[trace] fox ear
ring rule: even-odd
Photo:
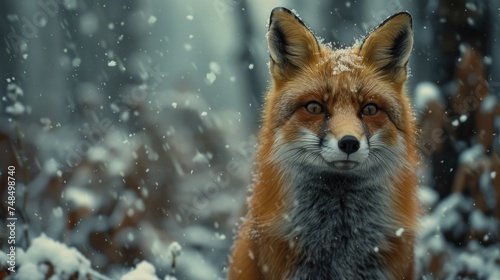
[[[270,53],[270,70],[274,79],[282,80],[290,78],[294,74],[302,68],[310,64],[318,61],[320,49],[317,41],[315,37],[305,24],[291,11],[285,8],[279,7],[273,9],[270,16],[269,25],[267,36],[268,45]]]
[[[360,55],[364,57],[367,62],[376,68],[376,69],[384,78],[397,83],[402,83],[406,80],[407,74],[407,66],[413,44],[412,16],[407,12],[401,12],[390,17],[382,23],[366,37],[360,48]]]

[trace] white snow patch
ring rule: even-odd
[[[53,158],[49,158],[51,159],[47,160],[43,166],[43,168],[44,172],[48,174],[52,174],[52,175],[57,173],[58,170],[59,172],[59,163]]]
[[[79,5],[78,4],[77,0],[63,0],[65,1],[60,1],[57,3],[63,3],[65,8],[68,10],[72,11],[77,9]]]
[[[136,267],[136,268],[121,277],[120,280],[159,280],[159,279],[155,274],[156,272],[154,266],[150,264],[150,263],[146,261],[141,261]]]
[[[493,64],[492,63],[492,57],[490,56],[484,56],[483,59],[484,64],[489,65]]]
[[[220,240],[224,240],[226,239],[226,235],[221,233],[216,232],[215,235],[216,238]]]
[[[493,280],[500,279],[500,269],[498,268],[494,270],[489,277],[488,280]]]
[[[38,265],[34,263],[27,263],[22,265],[22,266],[17,273],[17,279],[20,280],[45,280],[45,272],[40,270],[44,268],[39,269]]]
[[[432,215],[427,215],[422,217],[420,220],[420,235],[424,236],[430,234],[431,234],[436,231],[439,230],[439,217],[440,216],[431,214]]]
[[[467,20],[468,24],[472,26],[475,25],[475,20],[473,18],[469,17],[467,17]]]
[[[16,116],[22,115],[25,111],[25,109],[24,105],[19,102],[16,101],[13,105],[6,107],[5,112],[10,114]]]
[[[362,57],[352,53],[350,49],[338,49],[333,51],[332,51],[330,55],[326,57],[319,62],[321,64],[327,63],[331,63],[332,71],[332,75],[337,75],[344,72],[352,72],[356,68],[362,67],[361,63]]]
[[[436,191],[429,187],[421,186],[423,187],[418,188],[418,194],[419,200],[425,208],[430,208],[434,206],[439,199],[439,195]]]
[[[220,74],[221,72],[221,68],[219,64],[217,62],[213,61],[209,63],[209,67],[210,71],[215,73],[216,74]]]
[[[475,3],[471,2],[466,2],[465,5],[466,9],[470,10],[471,11],[477,11],[477,7]]]
[[[216,79],[216,74],[214,72],[210,72],[206,74],[206,79],[209,84],[213,84],[213,83]]]
[[[427,245],[430,252],[434,253],[438,253],[443,252],[446,248],[446,243],[442,236],[443,235],[440,235],[436,234],[427,241]]]
[[[483,155],[484,149],[481,145],[476,145],[472,147],[465,150],[461,153],[459,158],[459,162],[465,164],[473,164],[479,157]]]
[[[104,147],[98,146],[93,146],[95,147],[91,147],[88,152],[88,157],[91,162],[104,162],[108,157],[108,152]]]
[[[460,206],[465,204],[466,199],[465,198],[462,194],[458,193],[454,193],[450,195],[449,195],[441,201],[436,209],[436,213],[439,215],[444,216],[448,211],[456,208]]]
[[[197,150],[195,155],[192,160],[195,163],[199,163],[208,164],[209,162],[212,158],[213,157],[211,153],[208,153],[210,152],[204,154],[200,152]]]
[[[91,267],[90,261],[85,258],[81,253],[74,248],[69,248],[64,244],[60,243],[49,238],[44,234],[41,235],[33,240],[31,245],[25,253],[22,249],[19,249],[18,259],[20,266],[17,279],[24,280],[45,279],[44,277],[45,271],[40,271],[44,267],[40,265],[48,261],[54,268],[54,274],[60,277],[54,279],[69,279],[71,275],[77,272],[81,280],[84,279],[86,275],[93,274]]]
[[[473,272],[477,272],[484,271],[484,263],[483,259],[479,256],[467,253],[463,253],[459,256],[457,261],[458,265],[462,264],[466,269],[466,271]]]
[[[23,96],[24,94],[23,90],[18,85],[11,83],[7,85],[7,91],[11,99],[18,98],[15,96]],[[9,79],[8,82],[10,82]]]
[[[157,18],[155,16],[151,15],[148,19],[148,23],[151,25],[155,23],[157,20]]]
[[[99,203],[98,204],[99,200],[97,196],[96,196],[88,190],[76,187],[71,187],[67,189],[64,192],[63,196],[65,200],[72,203],[77,207],[81,207],[91,209],[95,209]]]
[[[206,80],[208,84],[212,84],[216,79],[216,76],[220,74],[221,73],[221,69],[220,65],[216,62],[213,61],[209,63],[209,66],[210,72],[206,74]]]
[[[113,103],[110,104],[110,107],[113,112],[116,113],[120,112],[120,108],[117,104],[113,102]]]
[[[452,231],[455,227],[455,225],[459,224],[462,219],[462,217],[460,213],[459,213],[454,209],[450,209],[450,211],[444,211],[440,218],[440,228],[446,231]]]
[[[443,101],[440,90],[437,85],[431,82],[420,82],[415,89],[415,97],[414,99],[415,107],[418,111],[422,111],[426,109],[427,104],[431,102],[431,101],[435,101],[442,105]]]
[[[77,57],[75,57],[72,61],[72,66],[76,68],[80,66],[82,61],[81,58]]]
[[[494,226],[492,229],[491,226],[495,224],[494,220],[493,222],[478,209],[474,209],[469,218],[472,230],[486,232],[492,230],[494,231]]]
[[[360,68],[361,66],[362,57],[355,54],[351,53],[350,49],[340,49],[333,52],[332,53],[329,59],[332,61],[332,74],[337,75],[344,72],[352,72],[356,68]]]
[[[59,218],[61,218],[63,215],[63,209],[61,207],[57,207],[53,209],[52,212],[54,216],[54,217]]]
[[[396,236],[400,237],[400,235],[401,237],[404,231],[404,228],[399,228],[396,232]]]
[[[178,256],[180,255],[182,251],[182,247],[179,243],[174,241],[174,242],[171,243],[168,248],[167,251],[169,255]]]
[[[0,263],[4,264],[9,260],[9,256],[8,258],[7,254],[0,250]]]
[[[489,113],[493,112],[494,108],[495,110],[496,103],[496,99],[494,95],[490,95],[486,97],[485,97],[481,104],[480,111],[480,112]]]
[[[115,67],[117,64],[118,63],[114,60],[110,60],[112,61],[109,61],[107,65],[110,67]]]

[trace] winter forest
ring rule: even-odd
[[[246,212],[262,106],[270,77],[266,36],[269,14],[274,7],[281,6],[295,10],[321,40],[339,48],[358,42],[387,17],[401,11],[409,11],[413,17],[414,40],[407,88],[418,125],[420,162],[418,195],[422,209],[415,254],[419,279],[500,279],[500,0],[397,0],[301,1],[191,0],[183,1],[5,0],[0,5],[0,279],[40,280],[92,279],[143,280],[176,279],[222,279],[226,277],[230,251],[238,226]]]

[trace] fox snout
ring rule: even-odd
[[[362,163],[367,158],[369,153],[367,140],[365,136],[344,135],[339,139],[332,135],[327,135],[323,141],[320,149],[320,153],[325,162],[332,168],[342,170],[350,170]]]
[[[349,156],[349,155],[358,151],[360,147],[360,143],[358,139],[355,137],[351,135],[346,135],[339,141],[338,146],[341,151],[345,153]]]
[[[326,163],[335,169],[348,170],[354,168],[365,160],[368,155],[368,145],[363,126],[360,120],[356,118],[355,114],[347,114],[347,112],[342,114],[337,114],[331,117],[328,122],[328,130],[322,141],[321,150],[321,154]]]

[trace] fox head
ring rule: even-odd
[[[272,84],[267,95],[263,119],[262,139],[269,139],[262,142],[265,157],[286,166],[342,173],[356,172],[365,174],[382,171],[393,172],[395,168],[405,163],[405,159],[413,156],[414,134],[413,116],[404,88],[408,70],[408,63],[413,42],[412,20],[410,14],[406,12],[395,14],[387,19],[366,36],[362,43],[348,48],[334,49],[320,43],[306,25],[290,10],[283,8],[275,8],[271,13],[267,35],[270,57],[270,71],[272,78]]]

